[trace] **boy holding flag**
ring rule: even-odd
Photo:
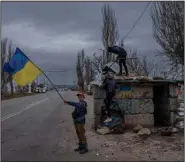
[[[75,102],[69,101],[64,100],[64,103],[72,106],[76,108],[75,109],[72,113],[72,117],[74,122],[75,129],[79,140],[79,147],[73,151],[79,151],[80,154],[84,154],[84,153],[88,152],[87,141],[85,134],[85,123],[86,121],[85,116],[87,113],[87,104],[85,100],[84,101],[85,97],[83,93],[78,93],[77,95],[79,102]]]

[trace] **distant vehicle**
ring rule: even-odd
[[[35,92],[40,93],[46,93],[47,89],[48,89],[47,86],[39,87],[38,85],[35,90]]]
[[[76,91],[76,88],[71,88],[72,91]]]
[[[46,89],[44,87],[41,92],[44,93],[46,93]]]
[[[67,91],[68,89],[69,88],[64,88],[64,91]]]

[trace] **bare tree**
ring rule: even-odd
[[[1,88],[3,91],[5,87],[7,82],[7,75],[8,74],[4,73],[3,68],[6,62],[7,56],[7,52],[6,54],[7,50],[7,46],[8,40],[9,39],[5,38],[1,40]]]
[[[154,62],[150,61],[146,56],[139,56],[137,50],[129,48],[127,50],[128,55],[132,58],[138,58],[136,59],[131,59],[127,60],[127,63],[129,71],[134,73],[138,75],[149,76],[153,75],[155,70],[156,72],[157,70],[157,66],[155,66]]]
[[[91,57],[87,56],[85,60],[85,77],[87,85],[89,85],[90,82],[94,79],[95,75],[95,70],[94,70],[92,61]]]
[[[89,84],[94,78],[94,70],[92,64],[91,58],[88,56],[86,56],[84,64],[85,66],[85,77],[84,75],[86,82],[86,84],[89,85]]]
[[[13,55],[12,47],[12,43],[10,40],[8,47],[8,62],[10,60]],[[9,84],[10,82],[11,94],[15,93],[14,92],[13,83],[13,79],[12,75],[9,75],[8,80]]]
[[[106,63],[105,62],[106,59],[105,56],[106,58],[105,53],[103,50],[103,53],[98,56],[97,56],[95,52],[93,55],[92,60],[92,64],[93,68],[96,72],[101,73],[101,70]]]
[[[80,53],[77,53],[77,60],[76,67],[76,71],[78,82],[78,86],[81,86],[82,82],[81,75],[82,75],[81,68],[81,61],[80,56],[81,58]]]
[[[141,68],[144,76],[147,76],[152,75],[152,72],[157,70],[157,68],[153,62],[146,57],[148,56],[143,56],[140,58],[141,64]]]
[[[141,68],[142,70],[140,58],[138,57],[138,53],[137,50],[129,48],[128,47],[127,52],[129,56],[134,58],[138,58],[138,59],[131,59],[127,60],[127,63],[129,71],[138,74],[136,75],[141,75]]]
[[[107,4],[103,5],[101,9],[103,18],[102,35],[102,41],[104,48],[104,50],[100,50],[103,52],[99,55],[98,55],[95,53],[93,54],[92,61],[93,68],[96,72],[101,73],[101,69],[102,69],[104,65],[111,61],[114,61],[115,59],[115,55],[111,55],[113,54],[107,52],[107,48],[116,44],[119,38],[118,30],[117,25],[117,20],[115,16],[115,13],[109,4],[105,5]]]
[[[110,53],[107,52],[107,50],[108,46],[112,46],[116,44],[118,39],[119,39],[117,24],[117,20],[115,16],[115,12],[114,11],[109,4],[108,4],[103,5],[101,10],[102,12],[103,19],[102,36],[102,40],[104,47],[106,51],[106,60],[103,61],[106,63],[107,63],[115,59],[115,56]]]
[[[160,54],[161,55],[166,57],[168,62],[170,62],[172,68],[170,70],[171,72],[175,70],[180,66],[178,65],[183,65],[184,67],[184,2],[182,1],[168,1],[164,2],[154,2],[153,5],[151,15],[153,23],[153,34],[156,40],[159,44],[163,50]]]
[[[77,53],[77,59],[76,68],[76,72],[78,80],[78,86],[82,89],[80,90],[84,91],[84,68],[85,54],[84,50],[81,50],[81,51]]]
[[[123,37],[120,41],[120,46],[124,48],[124,40]]]

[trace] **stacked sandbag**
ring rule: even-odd
[[[184,129],[184,102],[182,101],[180,101],[179,106],[176,110],[175,113],[175,117],[176,119],[174,123],[174,126],[179,129],[182,130]]]

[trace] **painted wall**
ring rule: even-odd
[[[125,121],[126,125],[131,126],[133,126],[137,124],[148,125],[153,126],[154,122],[154,117],[153,112],[154,114],[153,94],[153,87],[151,86],[143,86],[125,85],[119,85],[119,87],[117,90],[116,95],[114,99],[119,105],[119,106],[124,113],[125,115]],[[94,100],[94,112],[96,116],[100,116],[101,112],[101,107],[104,105],[103,100],[105,97],[105,91],[99,87],[95,87]],[[116,107],[113,106],[115,109]]]
[[[175,84],[171,84],[169,85],[169,89],[170,97],[178,97],[178,99],[183,100],[184,100],[184,84],[180,83],[179,82],[178,86]]]
[[[137,115],[125,115],[125,123],[127,127],[136,125],[138,124],[148,126],[153,126],[154,124],[154,115],[152,114],[139,114]]]
[[[153,91],[152,86],[136,86],[124,85],[120,85],[119,90],[118,88],[117,93],[115,97],[115,98],[120,99],[152,99],[153,97]]]
[[[124,114],[135,114],[144,113],[142,114],[149,113],[153,113],[154,111],[154,106],[152,98],[153,98],[153,91],[152,86],[138,86],[124,85],[120,85],[120,86],[115,97],[115,99],[119,105],[121,109],[126,113]]]
[[[154,113],[154,107],[153,100],[151,99],[118,99],[116,100],[120,107],[122,111],[124,111],[125,114],[137,114],[141,113],[143,114],[150,113]]]
[[[184,100],[184,84],[179,84],[178,89],[178,99],[183,100]]]

